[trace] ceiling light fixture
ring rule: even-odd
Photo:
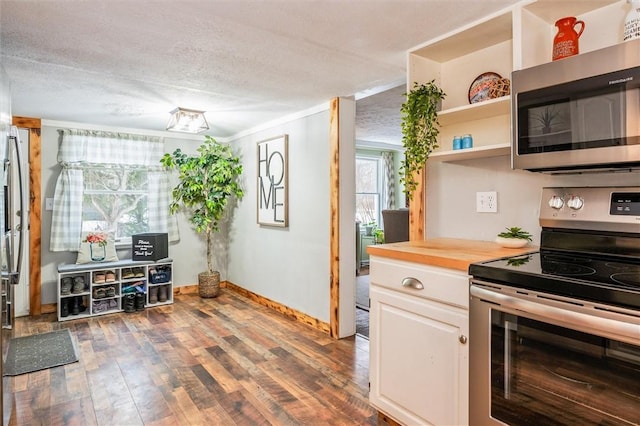
[[[167,125],[166,130],[170,131],[192,133],[200,133],[209,129],[209,126],[204,115],[204,111],[192,110],[178,107],[171,112],[171,117]]]

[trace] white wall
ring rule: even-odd
[[[426,238],[446,237],[479,240],[494,240],[496,235],[507,227],[518,226],[534,234],[534,244],[539,245],[540,230],[538,218],[541,191],[542,187],[565,186],[611,186],[640,185],[640,173],[604,173],[573,175],[550,175],[510,169],[510,156],[500,156],[491,158],[463,161],[452,163],[440,163],[428,159],[426,213]],[[498,191],[498,213],[475,213],[476,195],[480,191]]]
[[[302,312],[322,321],[329,322],[329,267],[330,202],[329,171],[329,114],[327,110],[271,127],[240,138],[232,142],[235,151],[239,153],[243,162],[243,185],[245,195],[235,212],[229,230],[228,280],[248,290]],[[289,209],[289,226],[285,228],[259,226],[256,221],[256,143],[277,136],[288,133]]]

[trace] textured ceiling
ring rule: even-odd
[[[1,62],[12,83],[12,114],[54,120],[162,131],[168,120],[168,112],[177,106],[205,110],[211,129],[208,134],[223,138],[300,111],[323,105],[336,96],[355,96],[357,100],[358,129],[357,138],[385,142],[399,138],[399,108],[404,90],[407,49],[511,4],[517,0],[235,0],[221,1],[115,0],[21,1],[0,0],[0,44]],[[367,98],[361,94],[399,85],[402,87]],[[387,118],[386,113],[395,113],[395,118]]]
[[[402,137],[401,130],[401,119],[400,108],[405,99],[406,89],[406,84],[398,86],[367,97],[362,98],[356,101],[356,135],[357,143],[361,145],[377,146],[384,146],[384,144],[400,145]]]

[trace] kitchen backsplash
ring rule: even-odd
[[[446,237],[479,240],[491,240],[506,227],[518,226],[534,234],[533,244],[539,245],[540,227],[538,223],[538,217],[541,189],[548,186],[621,186],[640,185],[640,173],[636,172],[601,173],[568,175],[550,175],[510,169],[510,160],[508,156],[488,158],[448,163],[431,161],[428,166],[426,212],[427,219],[426,230],[426,238]],[[497,191],[498,213],[476,213],[476,192]]]

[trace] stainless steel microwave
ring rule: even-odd
[[[640,39],[521,70],[512,72],[512,168],[554,173],[629,169],[640,170]]]

